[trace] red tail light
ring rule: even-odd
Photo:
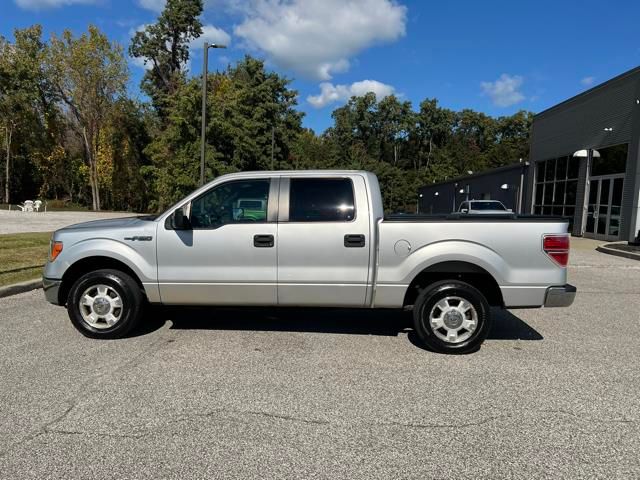
[[[544,235],[543,240],[543,251],[558,264],[563,267],[566,267],[568,263],[570,243],[568,234],[563,235]]]

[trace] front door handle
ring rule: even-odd
[[[253,240],[254,247],[263,248],[267,248],[274,247],[274,235],[254,235]]]
[[[348,234],[344,236],[344,246],[348,248],[355,248],[364,247],[366,242],[365,239],[365,235],[361,234]]]

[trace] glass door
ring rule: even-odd
[[[589,197],[585,230],[585,236],[593,237],[595,234],[597,214],[596,211],[598,206],[598,202],[600,181],[598,180],[591,180],[589,186]]]
[[[586,223],[585,228],[585,236],[602,240],[618,240],[620,233],[620,219],[623,189],[624,175],[591,178],[589,186],[589,194]]]
[[[611,239],[620,239],[620,227],[621,209],[623,193],[623,187],[624,179],[621,177],[611,179],[612,185],[611,204],[610,202],[609,216],[607,224],[607,236]]]

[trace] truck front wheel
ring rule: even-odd
[[[476,350],[486,338],[489,332],[491,320],[490,307],[484,295],[474,287],[467,283],[457,280],[445,280],[430,285],[420,292],[416,300],[413,311],[414,323],[415,330],[421,341],[431,350],[442,353],[466,353]]]
[[[84,335],[91,338],[113,339],[123,337],[137,325],[141,316],[144,298],[139,286],[130,276],[121,271],[109,269],[102,269],[85,274],[75,281],[70,290],[67,303],[68,314],[73,325]]]

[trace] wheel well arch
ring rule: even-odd
[[[143,285],[138,275],[127,265],[121,261],[110,257],[102,256],[89,256],[81,259],[72,264],[64,273],[62,279],[61,287],[58,294],[59,303],[62,305],[66,304],[67,297],[72,286],[81,276],[89,272],[101,269],[112,269],[121,271],[129,275],[137,283],[146,298],[146,293]]]
[[[488,271],[481,267],[472,263],[461,261],[445,261],[430,266],[422,271],[413,279],[406,292],[404,297],[403,306],[409,306],[414,304],[417,297],[421,290],[430,285],[436,282],[444,280],[461,280],[471,285],[480,291],[484,295],[491,306],[495,306],[504,307],[504,302],[501,291],[495,279]]]

